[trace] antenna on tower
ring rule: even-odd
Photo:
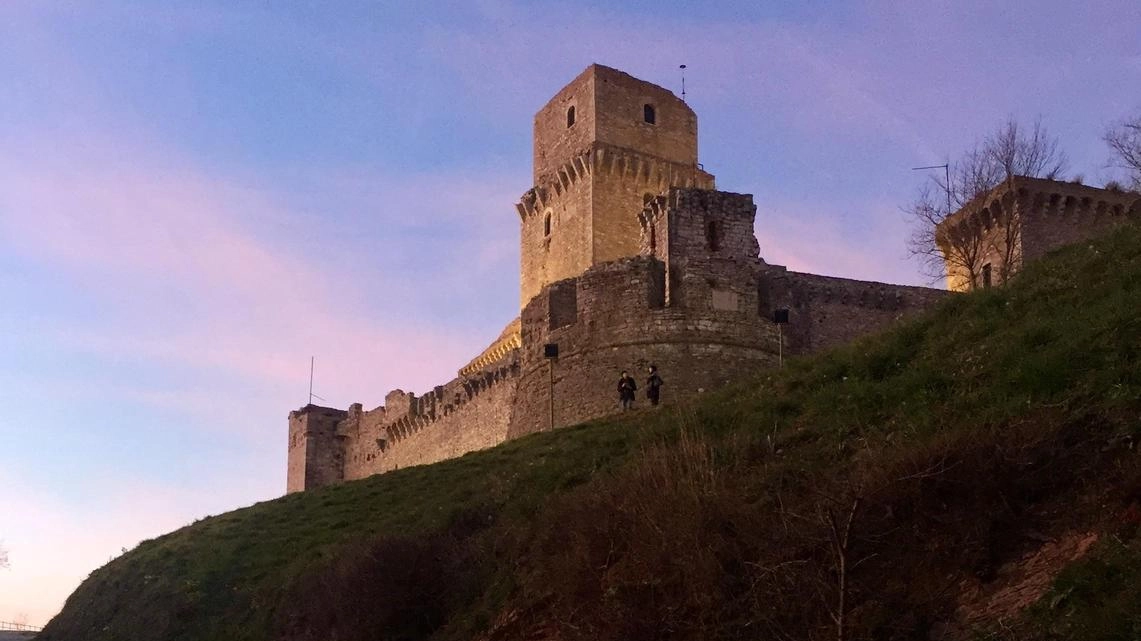
[[[328,402],[327,400],[313,393],[314,368],[314,364],[315,358],[311,356],[311,363],[309,385],[309,399],[308,404],[311,405],[314,398],[315,398],[323,402]]]
[[[688,66],[682,63],[679,67],[681,74],[681,97],[684,103],[686,98],[685,79],[685,70]]]

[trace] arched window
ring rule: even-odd
[[[573,105],[568,108],[567,113],[567,127],[569,128],[575,124],[576,114],[575,108]]]
[[[706,226],[706,238],[709,251],[716,252],[720,250],[720,230],[716,221],[709,221]]]
[[[649,124],[656,124],[656,111],[653,105],[649,104],[644,104],[643,115],[645,122]]]
[[[544,217],[544,237],[549,237],[551,233],[551,214],[547,213]]]
[[[656,253],[656,231],[655,227],[651,225],[649,229],[650,239],[649,237],[650,244],[649,248],[652,255]]]

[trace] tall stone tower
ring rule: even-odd
[[[516,207],[521,219],[521,308],[547,284],[583,273],[589,266],[639,254],[639,215],[646,203],[671,187],[714,189],[714,177],[702,169],[697,157],[697,121],[695,113],[670,91],[611,68],[593,64],[559,92],[534,117],[534,187],[524,194]]]

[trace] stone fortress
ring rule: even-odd
[[[755,206],[751,195],[716,191],[714,177],[697,161],[697,115],[670,91],[606,66],[591,65],[540,109],[534,120],[534,184],[515,205],[520,221],[520,313],[491,345],[459,370],[458,377],[420,396],[399,390],[387,393],[384,405],[368,411],[357,403],[344,410],[308,405],[289,414],[288,493],[460,456],[530,433],[568,426],[616,412],[618,373],[626,369],[643,384],[649,364],[657,364],[665,381],[664,402],[678,402],[777,365],[778,353],[803,354],[848,342],[935,304],[947,291],[799,273],[763,261],[754,232]],[[1137,193],[1131,206],[1104,191],[1041,180],[1002,186],[948,219],[946,228],[998,235],[995,207],[1022,207],[1026,219],[1064,218],[1068,232],[1027,232],[1019,245],[1018,261],[1029,259],[1055,240],[1069,242],[1092,232],[1091,215],[1104,227],[1141,207]],[[948,274],[951,290],[970,287],[960,274]],[[787,324],[773,323],[776,311],[787,310]]]

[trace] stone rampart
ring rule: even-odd
[[[352,406],[345,419],[338,424],[337,431],[343,440],[344,458],[344,479],[350,480],[400,468],[454,458],[468,452],[493,446],[504,441],[507,435],[518,374],[518,350],[512,350],[496,363],[470,376],[461,376],[419,397],[397,390],[386,395],[386,405],[364,412],[359,404]]]
[[[859,337],[884,331],[903,318],[930,308],[949,293],[945,290],[897,285],[788,271],[778,266],[771,266],[766,269],[761,281],[766,315],[770,316],[775,309],[789,309],[789,322],[785,329],[784,341],[789,354],[803,354],[818,351],[850,342]]]

